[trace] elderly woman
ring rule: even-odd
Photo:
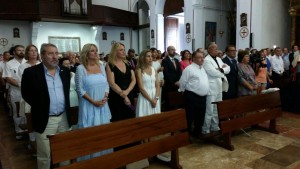
[[[255,73],[251,66],[249,64],[250,59],[249,52],[247,51],[240,51],[238,54],[238,75],[239,83],[238,92],[239,96],[255,95],[257,94],[256,89],[257,91],[257,84],[255,78]]]

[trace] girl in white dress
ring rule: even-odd
[[[152,67],[152,54],[150,50],[143,50],[140,55],[137,66],[136,73],[136,77],[138,85],[140,92],[138,98],[136,110],[136,116],[139,117],[155,114],[160,113],[159,88],[159,83],[157,74],[156,70]]]

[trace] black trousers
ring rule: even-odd
[[[187,91],[184,92],[185,102],[186,100],[185,106],[186,104],[186,116],[187,120],[188,128],[190,135],[197,135],[201,134],[201,132],[204,120],[206,107],[206,96],[200,96],[190,91],[185,90]],[[194,127],[193,125],[194,123]]]

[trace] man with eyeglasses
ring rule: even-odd
[[[227,78],[229,86],[228,90],[227,92],[223,92],[223,100],[229,99],[236,98],[238,93],[238,73],[236,55],[236,49],[234,45],[228,45],[225,50],[226,55],[225,55],[223,59],[222,59],[224,63],[230,66],[230,72],[227,74],[225,74]]]

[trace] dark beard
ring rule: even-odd
[[[25,55],[22,53],[15,56],[19,57],[17,58],[24,58]]]

